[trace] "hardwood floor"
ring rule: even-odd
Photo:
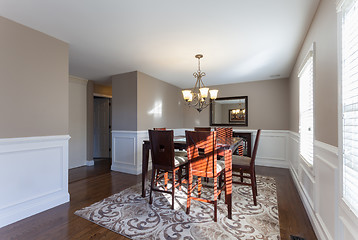
[[[128,239],[122,236],[75,215],[74,212],[79,209],[87,206],[124,189],[141,181],[141,177],[117,172],[110,172],[109,161],[97,161],[93,167],[83,167],[70,170],[69,175],[70,182],[69,187],[71,198],[70,202],[51,209],[7,226],[0,229],[0,240],[15,239],[17,240],[66,239]],[[290,235],[294,235],[302,237],[308,240],[313,240],[317,239],[313,231],[312,227],[288,170],[284,169],[264,167],[257,167],[257,174],[271,176],[276,178],[278,201],[281,239],[288,240]]]

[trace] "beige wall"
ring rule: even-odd
[[[112,76],[112,130],[120,130],[137,131],[137,71],[134,72],[125,73]]]
[[[73,168],[86,165],[87,155],[86,145],[87,141],[87,80],[78,77],[70,76],[69,79],[69,133],[71,137],[69,141],[69,169]]]
[[[69,113],[68,48],[68,44],[32,29],[16,23],[0,16],[0,27],[1,31],[0,44],[0,79],[1,83],[0,92],[0,138],[40,136],[59,135],[69,134]]]
[[[156,127],[165,127],[170,129],[177,128],[182,128],[183,124],[183,117],[182,96],[181,89],[173,85],[167,83],[143,73],[138,72],[138,84],[137,95],[138,103],[137,114],[138,118],[137,127],[138,130],[147,130]]]
[[[287,130],[289,126],[289,110],[288,79],[276,79],[274,80],[268,80],[224,85],[210,86],[210,88],[219,90],[219,97],[248,96],[248,127],[240,127],[240,129],[257,129],[259,128],[269,130]],[[185,118],[184,119],[184,128],[192,128],[195,126],[209,126],[210,123],[209,118],[209,107],[205,109],[200,113],[199,113],[194,109],[186,107],[184,109]]]
[[[335,1],[331,0],[323,0],[321,2],[306,38],[300,52],[290,78],[290,124],[289,129],[295,132],[299,132],[299,88],[298,69],[308,51],[314,41],[316,44],[316,58],[315,65],[316,69],[314,87],[314,108],[315,130],[315,139],[338,147],[338,119],[337,84],[338,86],[337,77],[337,16],[336,12]]]
[[[99,84],[94,84],[93,87],[93,93],[96,94],[102,95],[104,96],[111,97],[112,95],[112,86],[101,85]]]

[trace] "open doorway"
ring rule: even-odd
[[[111,124],[112,119],[111,112],[111,98],[94,96],[94,103],[93,101],[94,107],[93,123],[94,129],[93,130],[94,135],[93,155],[94,160],[99,159],[111,159],[111,128],[112,122]]]

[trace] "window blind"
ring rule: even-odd
[[[313,109],[313,50],[311,50],[306,57],[303,63],[302,69],[299,74],[300,88],[299,99],[300,97],[299,106],[300,111],[299,114],[299,120],[300,142],[300,154],[305,161],[312,165],[313,163]]]
[[[342,122],[343,136],[343,197],[354,213],[358,216],[358,1],[353,1],[349,6],[343,9],[342,30],[342,108],[343,118]]]

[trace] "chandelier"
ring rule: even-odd
[[[208,100],[208,95],[210,92],[210,98],[213,100],[217,98],[218,90],[209,90],[209,88],[205,87],[205,86],[202,80],[202,77],[206,76],[206,72],[201,72],[200,67],[200,60],[203,56],[202,54],[198,54],[194,56],[198,59],[198,68],[197,72],[194,72],[193,75],[196,79],[195,87],[191,90],[184,90],[182,91],[184,99],[189,106],[194,108],[199,112],[200,112],[204,109],[210,104],[210,100]]]

